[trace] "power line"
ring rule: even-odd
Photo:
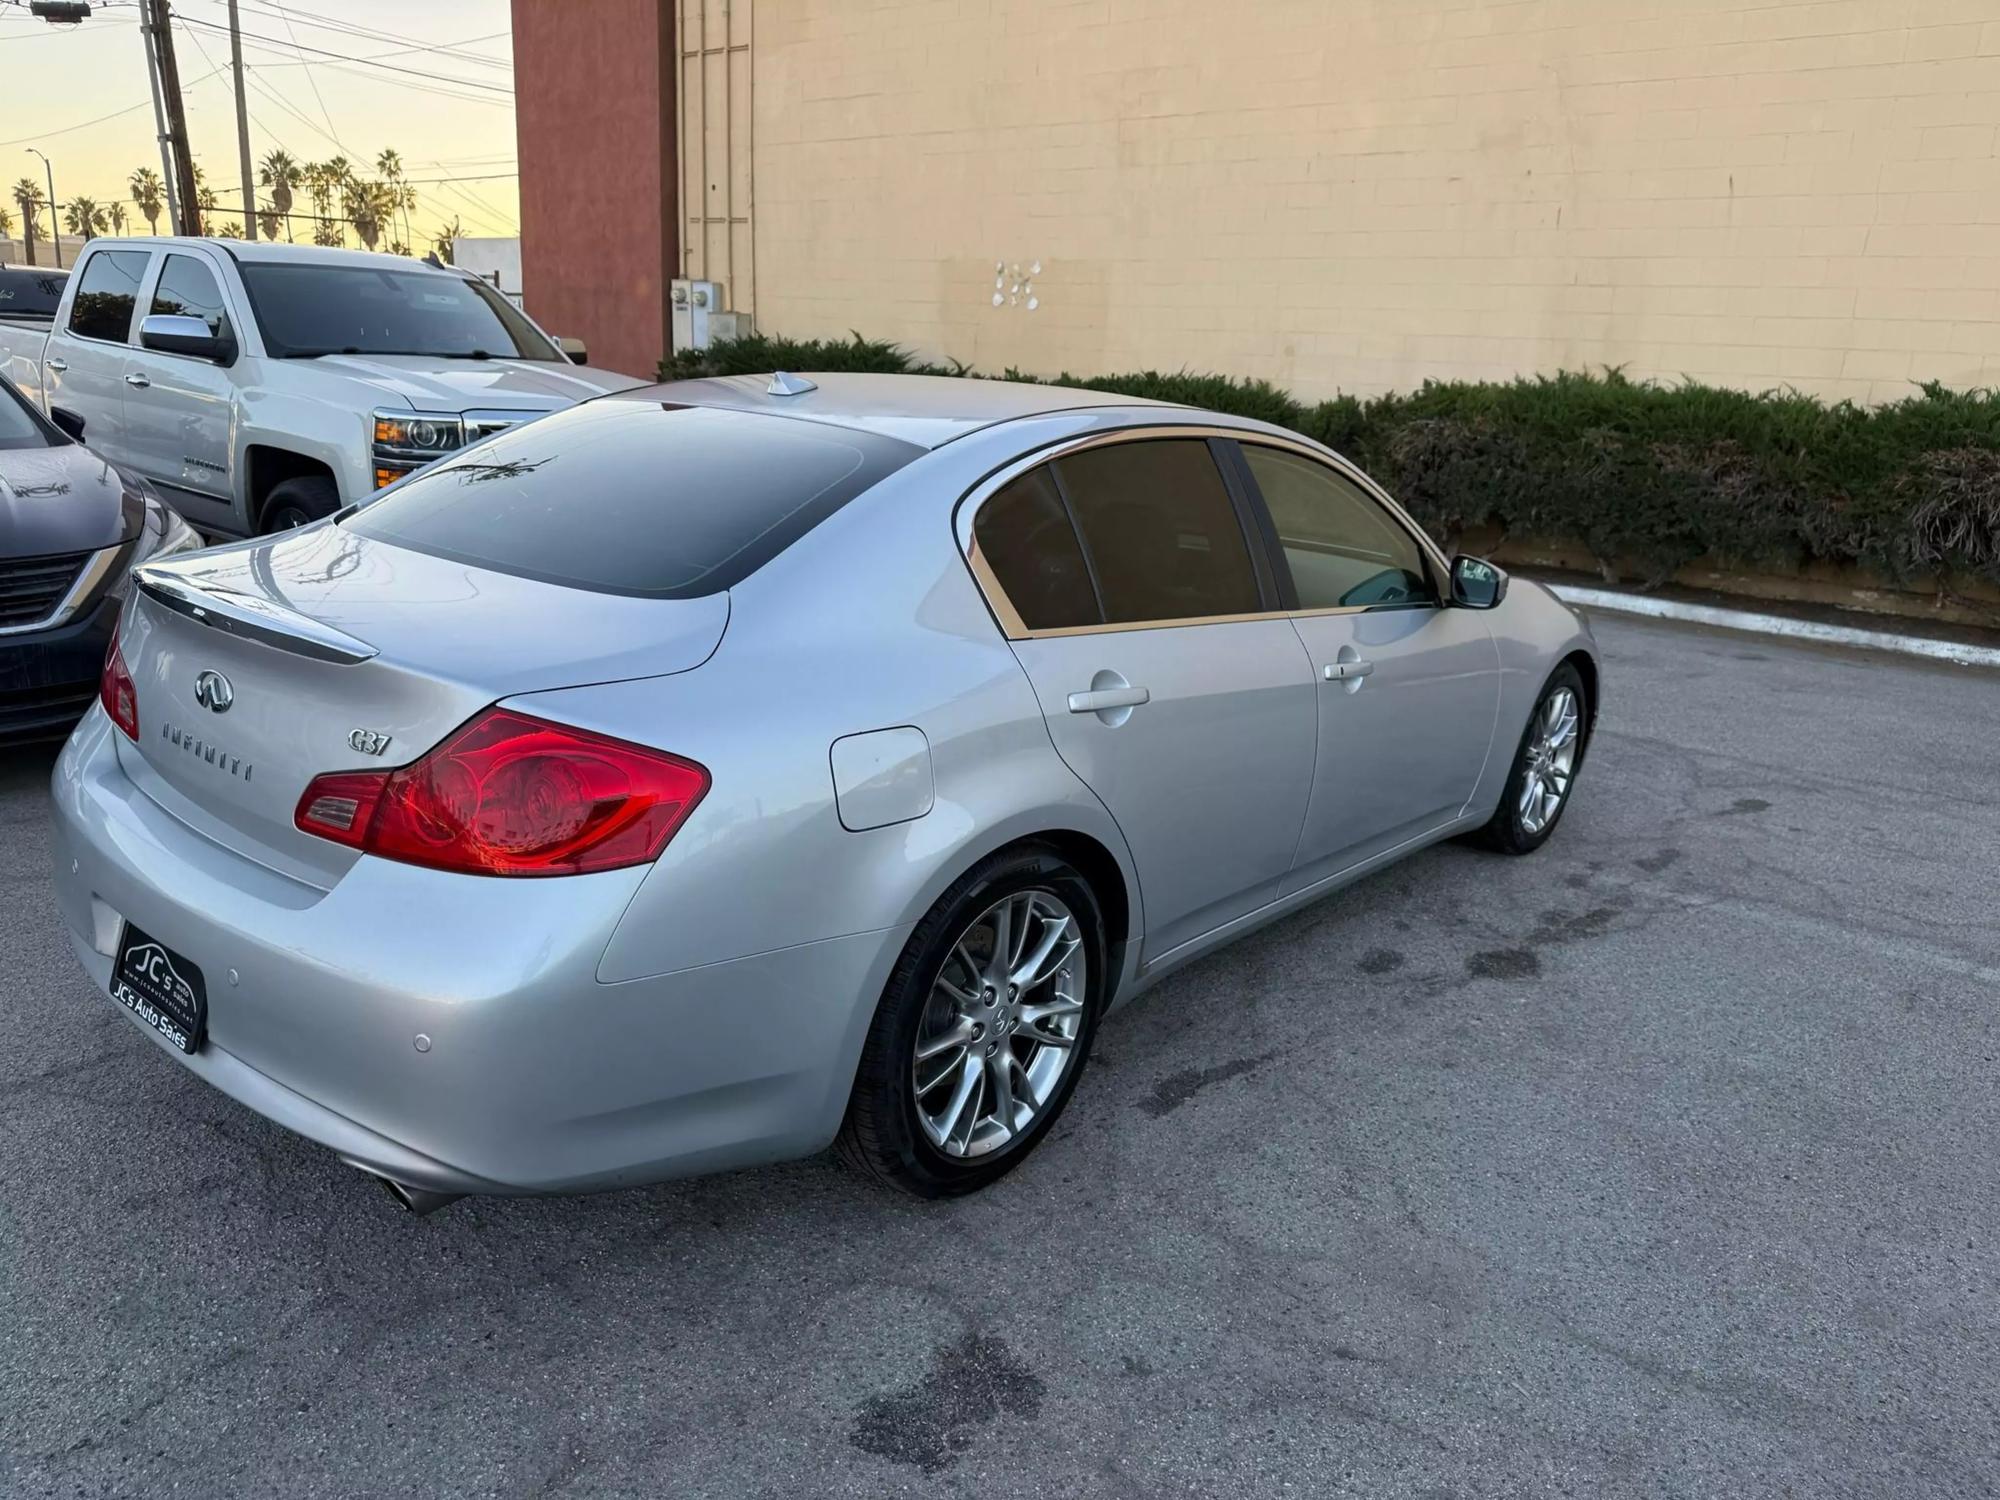
[[[25,144],[91,127],[150,106],[151,100],[147,99],[101,116],[71,125],[38,131],[28,136],[0,142],[0,147]],[[215,75],[211,73],[191,81],[198,84]]]
[[[437,73],[377,62],[372,64],[375,70],[399,73],[434,82],[443,82],[512,97],[514,91],[504,86],[450,76],[441,77]],[[368,63],[370,59],[356,58],[346,54],[284,41],[244,31],[244,41],[261,41],[281,49],[288,46],[296,52],[311,53],[349,64]],[[191,17],[180,16],[182,24],[226,33],[228,27]]]

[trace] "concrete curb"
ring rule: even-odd
[[[1885,632],[1681,602],[1644,595],[1564,585],[1551,585],[1552,591],[1564,601],[1581,607],[1830,645],[1848,646],[1904,654],[1962,665],[2000,669],[2000,648],[1964,644],[1952,641]]]

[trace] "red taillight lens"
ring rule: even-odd
[[[115,625],[100,677],[100,700],[111,719],[134,741],[138,740],[139,730],[136,708],[136,692],[122,655]]]
[[[299,829],[390,859],[460,872],[500,875],[559,875],[612,869],[655,860],[707,790],[711,781],[705,768],[681,758],[497,708],[475,717],[418,761],[390,772],[332,773],[314,779],[299,801],[294,820]]]

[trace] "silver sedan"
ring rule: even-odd
[[[1525,854],[1555,831],[1587,747],[1600,691],[1588,627],[1543,588],[1441,550],[1353,464],[1284,430],[1195,410],[1075,390],[974,380],[829,375],[691,382],[613,395],[504,433],[305,530],[145,567],[124,608],[95,706],[56,764],[57,892],[76,952],[96,984],[183,1067],[430,1208],[461,1194],[596,1190],[837,1149],[862,1171],[928,1196],[975,1190],[1018,1164],[1065,1107],[1102,1017],[1189,960],[1421,847],[1459,834]]]

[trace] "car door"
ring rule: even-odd
[[[228,370],[209,359],[147,349],[135,339],[125,361],[127,450],[131,465],[162,488],[192,521],[230,524],[232,494],[234,384]],[[233,327],[214,266],[196,253],[177,250],[162,255],[142,299],[147,315],[174,315],[200,319],[218,336]]]
[[[1483,612],[1447,607],[1441,597],[1444,563],[1363,479],[1302,448],[1245,440],[1236,450],[1268,533],[1276,573],[1313,667],[1318,698],[1317,754],[1311,799],[1285,893],[1300,890],[1452,821],[1470,798],[1489,752],[1499,703],[1498,653]]]
[[[1254,536],[1204,434],[1100,438],[1057,455],[999,484],[975,511],[971,539],[974,564],[1034,688],[1057,752],[1112,813],[1131,849],[1144,902],[1143,958],[1149,961],[1272,900],[1292,858],[1312,782],[1316,690],[1309,661],[1259,567]]]
[[[139,288],[144,281],[152,253],[142,250],[104,248],[91,251],[84,259],[67,314],[50,339],[46,360],[48,405],[65,409],[84,419],[86,444],[110,462],[129,462],[126,410],[125,361],[136,317]]]

